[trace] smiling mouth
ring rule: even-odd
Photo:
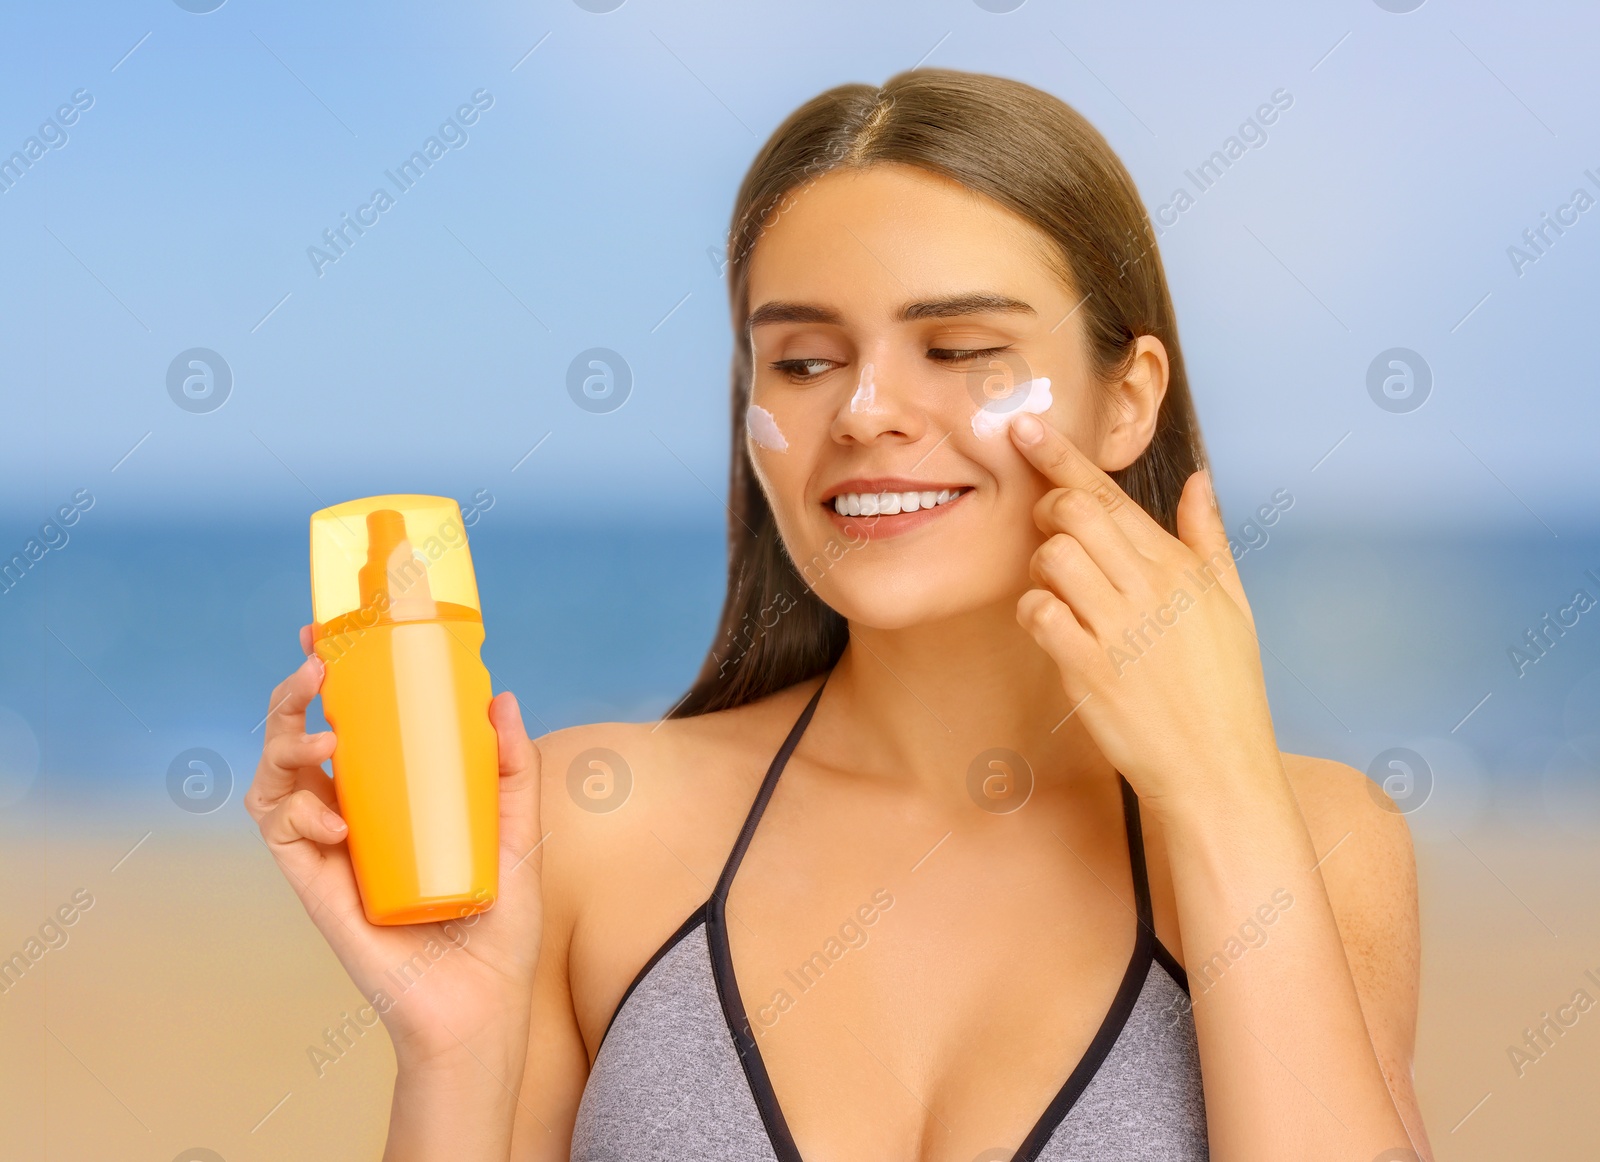
[[[945,506],[971,490],[968,486],[920,491],[847,492],[838,494],[825,504],[840,516],[852,517],[901,515]]]

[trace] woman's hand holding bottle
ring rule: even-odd
[[[334,753],[334,733],[306,734],[305,710],[322,685],[322,660],[312,655],[272,693],[262,757],[245,803],[278,865],[363,996],[381,1016],[393,1042],[399,1070],[388,1158],[423,1156],[446,1140],[452,1157],[488,1155],[504,1157],[527,1045],[529,1007],[541,936],[539,755],[526,733],[514,694],[502,691],[487,708],[498,740],[500,808],[499,893],[488,911],[441,922],[396,926],[373,925],[364,914],[332,779],[321,766]],[[434,1095],[452,1102],[453,1113],[436,1117],[425,1107]],[[301,649],[310,652],[310,626],[301,629]]]

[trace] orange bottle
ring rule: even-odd
[[[484,632],[475,579],[459,506],[448,497],[389,495],[351,501],[313,513],[310,526],[314,650],[327,667],[321,690],[324,713],[337,738],[332,760],[339,809],[349,828],[347,842],[366,917],[373,924],[393,925],[452,919],[487,910],[498,895],[498,744],[486,711],[491,697],[489,674],[479,658]]]

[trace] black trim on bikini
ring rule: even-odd
[[[1187,996],[1191,992],[1186,972],[1173,955],[1158,939],[1154,947],[1154,958],[1167,972],[1174,982]]]
[[[670,951],[709,916],[712,901],[710,897],[695,908],[639,970],[622,995],[614,1009],[596,1053],[596,1058],[625,1004],[654,968]],[[820,685],[801,717],[794,725],[764,778],[762,788],[748,813],[734,850],[742,856],[743,847],[748,847],[753,830],[752,818],[771,796],[770,784],[775,784],[775,772],[780,772],[797,743],[821,693]],[[729,861],[735,857],[730,852]]]
[[[804,1162],[787,1124],[749,1024],[736,979],[726,929],[725,906],[734,875],[752,839],[755,828],[775,790],[778,779],[822,695],[819,687],[773,762],[710,901],[707,914],[707,938],[718,996],[777,1162]],[[1014,1154],[1013,1162],[1033,1162],[1090,1082],[1120,1036],[1149,974],[1157,947],[1137,799],[1130,785],[1119,774],[1137,914],[1136,938],[1127,968],[1111,1005],[1085,1053]]]
[[[1137,796],[1128,782],[1119,774],[1124,803],[1124,810],[1129,840],[1130,862],[1133,871],[1136,900],[1138,904],[1138,921],[1142,934],[1147,933],[1152,946],[1153,957],[1186,995],[1190,991],[1186,973],[1173,955],[1160,940],[1155,931],[1141,821]]]
[[[673,934],[669,936],[637,973],[617,1003],[600,1042],[600,1049],[626,1003],[654,968],[676,945],[705,920],[706,904],[696,907]],[[596,1056],[600,1053],[597,1047]]]
[[[749,1020],[737,985],[726,930],[726,902],[733,878],[752,840],[757,824],[776,788],[777,781],[812,717],[827,681],[825,676],[772,762],[706,907],[707,940],[716,989],[729,1031],[778,1162],[802,1162],[750,1028]]]
[[[1034,1162],[1095,1076],[1123,1031],[1147,979],[1157,946],[1137,798],[1128,782],[1119,774],[1136,907],[1136,942],[1119,988],[1096,1034],[1067,1079],[1013,1155],[1013,1162]]]

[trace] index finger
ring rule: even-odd
[[[285,731],[300,732],[304,729],[305,712],[311,700],[318,695],[325,668],[321,659],[313,653],[294,672],[273,690],[265,723],[265,738],[269,739]]]
[[[1094,494],[1136,545],[1152,547],[1167,536],[1166,531],[1103,470],[1090,459],[1062,432],[1039,416],[1023,412],[1012,421],[1010,428],[1013,443],[1037,470],[1058,487],[1080,489]]]
[[[503,691],[491,700],[488,713],[497,735],[500,797],[500,821],[502,846],[514,855],[518,866],[538,847],[542,836],[540,821],[540,782],[541,766],[539,752],[527,735],[516,696],[508,691]],[[536,871],[541,865],[542,855],[529,863]]]

